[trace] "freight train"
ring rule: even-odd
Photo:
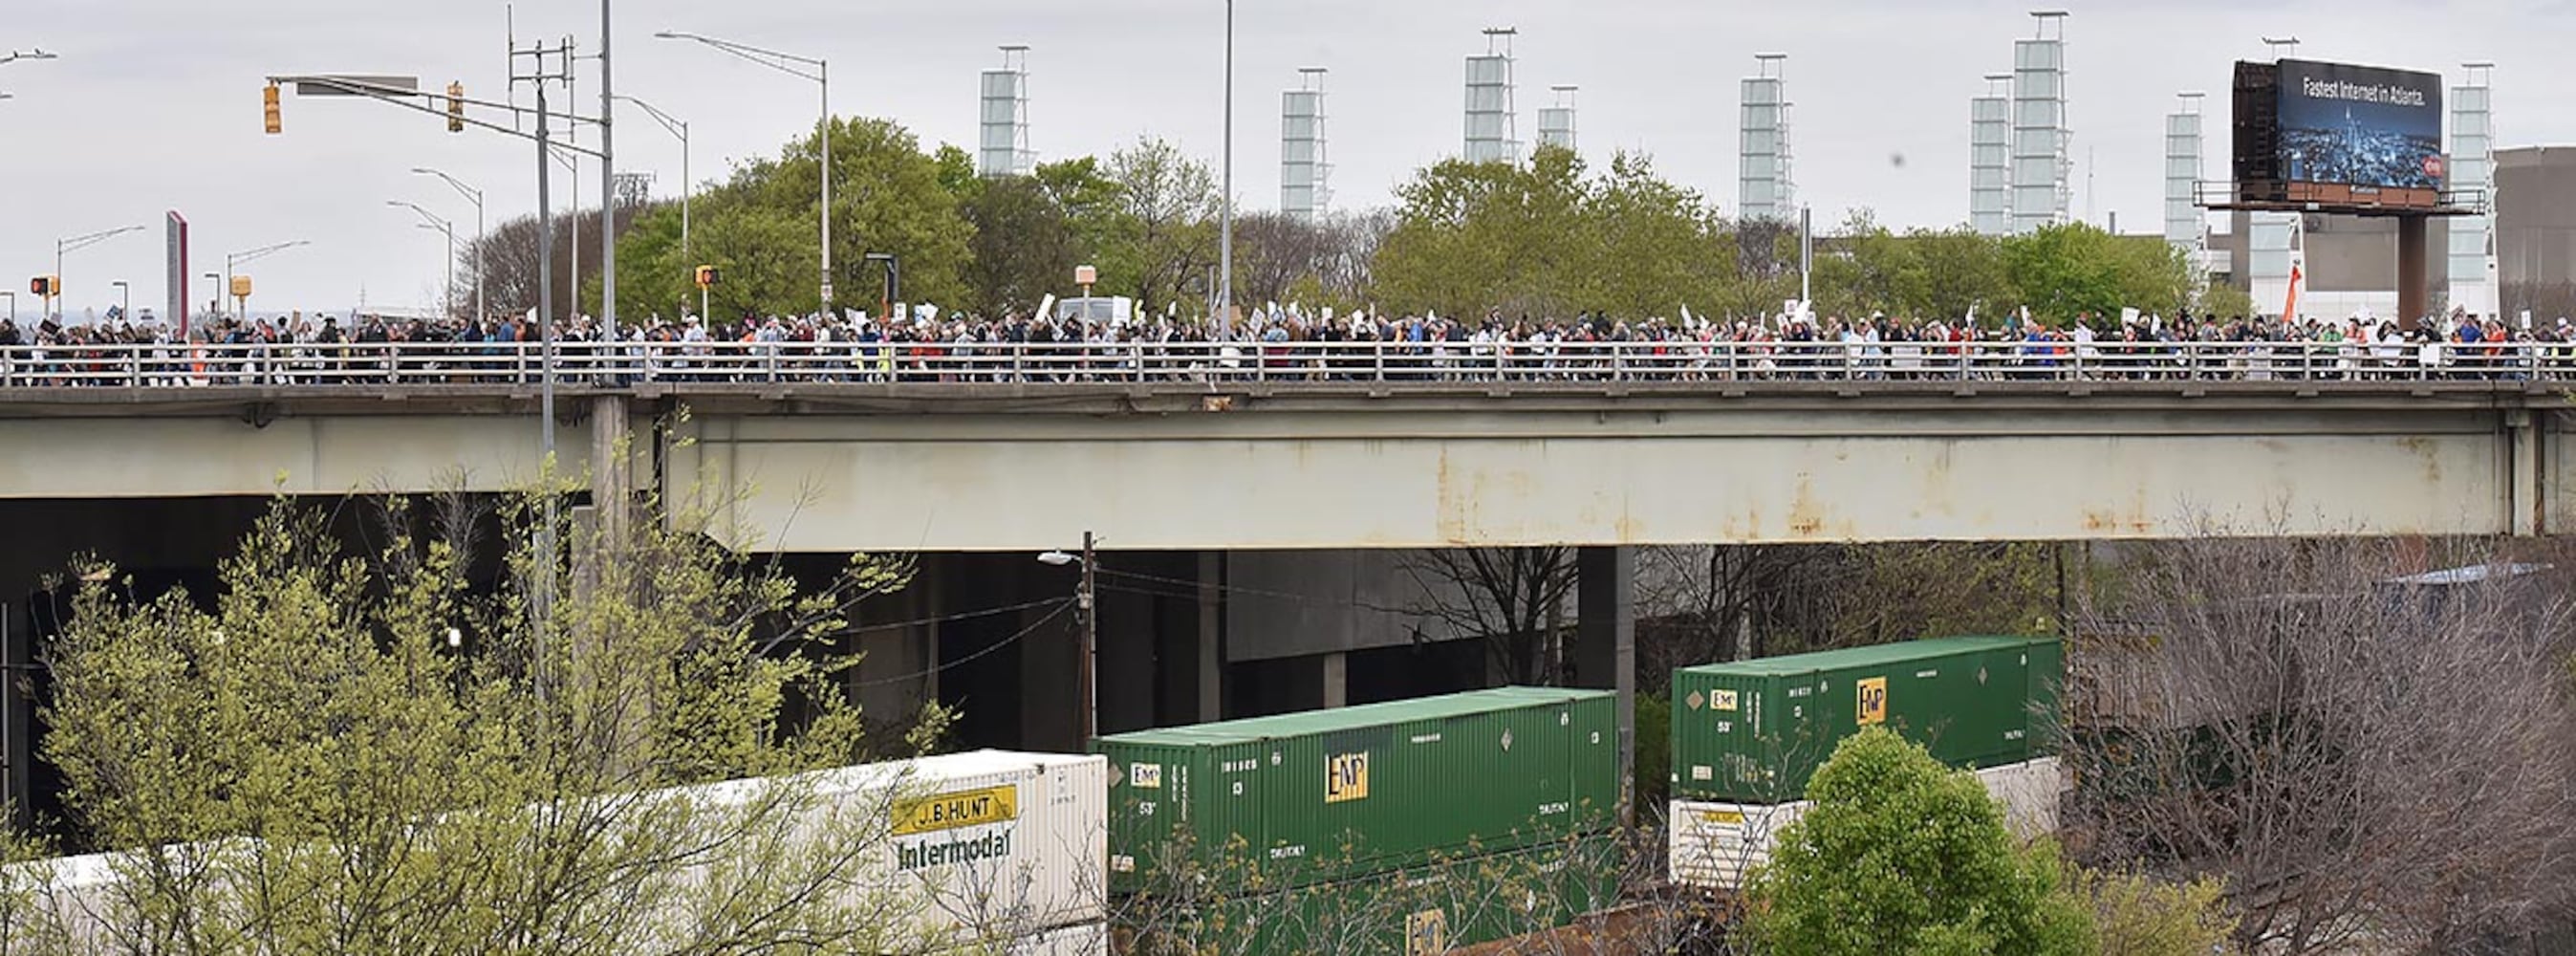
[[[979,751],[807,774],[816,833],[865,833],[848,892],[902,902],[890,951],[927,954],[1440,953],[1561,926],[1619,905],[1628,859],[1617,816],[1623,783],[1615,696],[1605,691],[1509,688],[1108,736],[1082,756]],[[2038,733],[2053,722],[2063,667],[2055,640],[1956,638],[1684,669],[1676,672],[1668,866],[1672,885],[1711,895],[1731,894],[1798,812],[1807,777],[1841,739],[1870,724],[1894,728],[1952,766],[1978,771],[2021,833],[2053,830],[2061,782]],[[109,855],[47,861],[7,871],[20,886],[43,881],[58,916],[94,931],[118,912],[120,878],[139,858]],[[709,807],[756,798],[768,781],[736,781],[666,793]],[[825,829],[821,818],[875,820],[875,828]]]

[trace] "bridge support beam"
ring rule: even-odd
[[[2510,532],[2517,536],[2541,536],[2549,533],[2547,508],[2549,467],[2545,456],[2549,451],[2546,440],[2547,413],[2523,409],[2511,409],[2504,414],[2504,426],[2508,433],[2500,444],[2507,459],[2504,470],[2509,486]]]
[[[628,398],[621,395],[600,395],[590,401],[591,444],[591,501],[599,510],[600,540],[614,542],[623,540],[632,512],[634,486]]]
[[[1585,687],[1617,691],[1619,765],[1622,775],[1620,813],[1623,824],[1632,820],[1635,725],[1634,703],[1636,666],[1633,583],[1635,578],[1635,553],[1632,547],[1585,547],[1577,553],[1577,596],[1579,615],[1575,653],[1576,684]]]

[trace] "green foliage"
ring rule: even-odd
[[[818,304],[820,269],[820,130],[788,145],[780,156],[739,166],[730,180],[693,198],[691,252],[683,254],[678,240],[680,209],[667,203],[640,217],[619,244],[621,312],[696,311],[695,265],[716,265],[724,279],[710,294],[711,310],[723,317],[748,312],[792,315],[812,312]],[[887,120],[832,119],[834,281],[836,304],[874,311],[881,267],[862,261],[866,252],[892,252],[901,258],[905,297],[911,301],[963,302],[973,228],[960,213],[961,194],[973,191],[972,177],[955,180],[954,158],[926,155],[910,132]]]
[[[2020,300],[2032,310],[2035,320],[2060,325],[2083,313],[2116,316],[2123,306],[2170,314],[2187,305],[2195,284],[2181,252],[2159,239],[2117,237],[2085,223],[2051,226],[2029,234],[2003,240],[2004,261]]]
[[[1195,288],[1202,302],[1213,298],[1206,286],[1207,273],[1219,259],[1219,220],[1224,200],[1215,174],[1205,161],[1185,154],[1169,141],[1148,137],[1119,150],[1095,170],[1060,167],[1054,174],[1068,189],[1067,202],[1107,198],[1105,233],[1095,248],[1102,281],[1097,294],[1130,294],[1138,300],[1138,311],[1160,313],[1167,303],[1180,302]],[[1102,183],[1111,187],[1105,196],[1091,195]]]
[[[2081,901],[2063,889],[2053,851],[2017,849],[1997,808],[1971,774],[1946,770],[1919,747],[1882,728],[1869,728],[1843,742],[1810,782],[1808,814],[1782,832],[1770,864],[1756,871],[1748,891],[1753,908],[1745,929],[1757,951],[1792,956],[1875,956],[1886,953],[1969,953],[2025,956],[2090,954],[2095,941],[2091,917]]]
[[[1621,154],[1604,175],[1588,177],[1584,162],[1572,151],[1541,147],[1526,165],[1443,161],[1398,187],[1397,223],[1376,254],[1374,291],[1385,307],[1417,313],[1432,310],[1471,316],[1496,307],[1511,315],[1558,316],[1598,309],[1624,316],[1677,316],[1683,304],[1707,306],[1724,300],[1733,249],[1702,196],[1658,178],[1645,157]]]
[[[477,587],[470,503],[432,514],[393,504],[378,552],[343,553],[323,511],[280,501],[221,567],[221,590],[202,603],[180,592],[138,603],[110,567],[85,565],[71,617],[46,662],[57,680],[43,753],[65,773],[67,813],[81,843],[126,851],[114,866],[126,887],[103,921],[147,952],[253,953],[756,951],[798,940],[824,951],[869,951],[885,942],[884,902],[837,890],[883,843],[882,815],[844,814],[818,824],[811,790],[793,782],[743,792],[721,804],[655,795],[669,787],[838,766],[879,754],[835,682],[850,661],[830,644],[849,602],[904,586],[908,565],[861,558],[833,589],[814,594],[711,543],[702,517],[643,510],[618,533],[581,534],[567,521],[550,532],[576,560],[548,560],[533,547],[545,510],[534,493],[506,500],[496,517],[508,547],[497,592]]]
[[[2278,311],[2277,305],[2270,310],[2265,310],[2253,301],[2249,292],[2226,283],[2210,283],[2201,290],[2194,312],[2228,319],[2253,317],[2266,311]]]
[[[2224,885],[2209,878],[2176,885],[2140,875],[2109,874],[2081,869],[2073,875],[2076,891],[2091,902],[2099,935],[2099,952],[2104,956],[2224,956],[2238,951],[2232,938],[2239,921],[2226,910]]]
[[[1671,769],[1671,700],[1669,692],[1662,694],[1640,694],[1635,697],[1634,713],[1635,740],[1633,790],[1635,805],[1639,807],[1662,807],[1669,801]]]

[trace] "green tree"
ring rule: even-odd
[[[817,308],[820,267],[818,131],[790,143],[780,155],[739,166],[729,180],[698,195],[693,203],[692,253],[683,256],[677,242],[679,209],[662,205],[641,218],[620,242],[620,291],[622,311],[633,301],[657,310],[697,300],[692,271],[697,264],[718,265],[724,279],[711,296],[716,313],[804,314]],[[866,252],[890,252],[900,257],[907,300],[963,304],[973,227],[961,214],[958,191],[972,186],[952,182],[952,165],[922,151],[914,136],[892,121],[867,118],[834,118],[833,264],[836,305],[873,309],[880,268],[863,260]]]
[[[1905,238],[1919,265],[1900,282],[1900,294],[1908,312],[1915,317],[1955,322],[1965,318],[1973,308],[1981,316],[1996,316],[2016,304],[2003,259],[2001,241],[1961,226],[1944,231],[1914,230]]]
[[[1112,154],[1099,174],[1116,187],[1111,235],[1099,255],[1109,266],[1103,280],[1118,279],[1135,296],[1141,311],[1159,311],[1166,303],[1179,302],[1193,286],[1204,288],[1206,272],[1218,261],[1218,220],[1223,201],[1215,175],[1204,161],[1189,156],[1165,139],[1145,138]]]
[[[903,586],[909,566],[860,558],[834,588],[814,594],[711,543],[702,517],[643,511],[611,533],[553,529],[575,561],[550,561],[530,547],[542,511],[532,494],[502,504],[498,590],[475,585],[477,525],[493,516],[393,507],[379,552],[342,553],[322,510],[280,502],[222,566],[216,594],[136,600],[111,567],[84,566],[72,616],[45,661],[57,681],[43,754],[64,772],[69,819],[80,843],[114,849],[119,891],[98,917],[113,940],[83,940],[70,951],[264,953],[880,951],[903,918],[900,900],[848,886],[887,846],[882,814],[831,812],[799,778],[733,790],[728,798],[678,797],[663,788],[839,766],[911,744],[871,741],[834,684],[847,662],[828,643],[850,600]]]
[[[2183,883],[2168,883],[2146,876],[2080,870],[2072,875],[2077,893],[2092,903],[2099,934],[2099,952],[2104,956],[2224,956],[2238,951],[2233,936],[2239,921],[2227,911],[2224,885],[2210,878]]]
[[[968,305],[988,316],[1030,313],[1048,293],[1069,283],[1082,255],[1066,212],[1040,180],[1025,176],[1010,176],[982,183],[965,205],[965,215],[975,231],[967,280],[974,293]]]
[[[1920,747],[1883,728],[1870,728],[1844,741],[1810,781],[1808,813],[1783,831],[1770,863],[1756,872],[1747,891],[1754,905],[1745,930],[1758,951],[1793,956],[1875,956],[1886,953],[1996,954],[2005,956],[2092,954],[2095,930],[2084,903],[2063,889],[2053,851],[2017,849],[1999,810],[1970,773],[1948,771]]]
[[[2072,320],[2080,313],[2116,315],[2126,306],[2169,315],[2187,304],[2195,286],[2182,253],[2160,239],[2116,237],[2085,223],[2051,226],[2026,235],[2012,237],[2003,241],[2004,261],[2019,298],[2041,321],[2059,323]]]

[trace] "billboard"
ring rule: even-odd
[[[2428,208],[2437,204],[2444,180],[2442,79],[2436,74],[2300,60],[2282,60],[2275,64],[2239,64],[2237,71],[2236,161],[2240,188],[2247,200],[2315,204],[2321,208]]]

